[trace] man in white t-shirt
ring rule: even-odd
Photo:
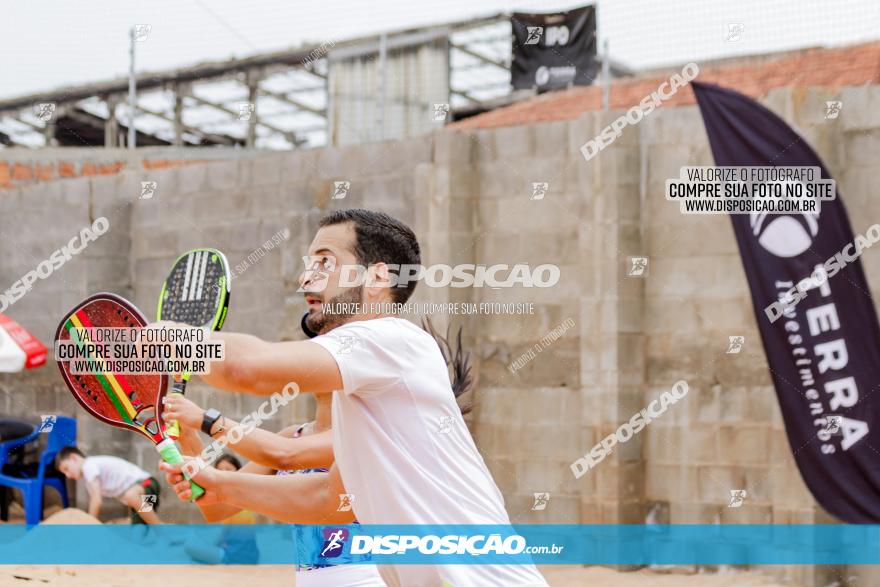
[[[269,396],[293,382],[313,394],[333,393],[333,443],[336,465],[326,474],[280,477],[222,473],[208,467],[195,478],[207,490],[202,500],[231,503],[285,522],[309,524],[349,523],[356,516],[361,524],[510,524],[502,496],[470,436],[449,383],[446,362],[433,336],[409,322],[389,315],[387,305],[407,302],[417,283],[405,267],[419,267],[420,251],[416,236],[405,224],[383,213],[356,209],[336,211],[325,217],[309,249],[309,265],[300,279],[310,311],[304,325],[318,335],[310,341],[271,343],[244,334],[214,333],[211,337],[225,341],[225,361],[216,363],[202,379],[218,388]],[[450,585],[457,587],[500,585],[507,587],[548,585],[533,565],[381,565],[379,569],[387,585],[413,587]],[[180,473],[180,467],[161,465],[181,499],[189,499],[189,486]],[[343,281],[353,275],[352,267],[363,267],[361,284],[353,286]]]
[[[114,456],[85,456],[76,446],[68,446],[61,449],[56,456],[56,468],[69,479],[85,481],[89,502],[88,513],[95,518],[99,517],[104,497],[115,498],[130,508],[130,517],[133,524],[162,524],[156,512],[158,508],[160,488],[157,480],[148,473],[130,462]]]

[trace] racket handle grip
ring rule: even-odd
[[[164,461],[170,464],[179,464],[185,462],[176,445],[172,439],[165,439],[155,446]],[[193,502],[197,500],[205,493],[203,488],[189,478],[185,471],[183,476],[189,480],[192,495],[189,501]]]
[[[180,436],[180,426],[178,421],[169,421],[165,427],[165,435],[174,440],[178,440]],[[186,382],[183,380],[179,380],[175,379],[173,383],[171,393],[170,391],[169,396],[177,395],[182,396],[185,394]]]

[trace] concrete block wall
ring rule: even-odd
[[[366,207],[386,211],[409,223],[421,238],[423,263],[558,264],[562,275],[555,288],[417,288],[415,302],[518,302],[534,304],[532,315],[435,315],[438,328],[462,326],[480,379],[468,424],[515,521],[557,523],[643,523],[651,511],[660,523],[806,523],[827,521],[805,488],[791,456],[762,349],[748,291],[729,221],[723,216],[686,217],[663,198],[664,183],[684,165],[713,164],[698,110],[692,106],[659,109],[587,163],[578,149],[620,113],[589,113],[578,120],[463,133],[448,131],[405,141],[289,153],[245,154],[216,162],[146,170],[131,165],[114,176],[66,179],[0,191],[0,232],[13,253],[0,258],[1,283],[12,283],[101,213],[111,219],[111,231],[6,311],[49,343],[59,315],[89,293],[107,288],[129,297],[151,316],[159,285],[177,254],[194,246],[214,246],[226,251],[235,274],[227,329],[246,331],[271,340],[298,339],[302,301],[296,291],[301,259],[323,213],[340,207]],[[880,213],[872,188],[880,139],[880,88],[870,86],[837,90],[777,89],[763,101],[805,135],[837,178],[855,230],[862,233]],[[0,412],[31,415],[53,411],[78,413],[51,365],[31,374],[0,377]],[[689,395],[580,479],[574,479],[568,465],[681,378],[689,382]],[[149,468],[156,465],[151,447],[82,417],[83,446],[124,455]],[[260,399],[208,390],[196,382],[192,397],[238,416],[256,408]],[[566,319],[576,325],[514,373],[507,367]],[[828,569],[781,567],[775,572],[791,581],[810,584],[822,581]],[[268,426],[274,429],[310,417],[312,402],[303,399]],[[253,264],[246,258],[285,227],[291,236]],[[647,277],[627,276],[630,256],[649,257]],[[168,503],[167,514],[181,521],[197,519],[187,506]],[[334,180],[352,182],[346,199],[331,200]],[[839,119],[824,119],[825,100],[843,101]],[[743,353],[727,355],[728,336],[745,335]],[[155,197],[139,201],[140,181],[158,181]],[[727,508],[732,488],[748,490],[743,507]],[[880,268],[868,258],[864,263],[870,284],[880,283]],[[534,493],[551,493],[547,509],[533,512]],[[534,182],[550,187],[543,199],[531,199]]]

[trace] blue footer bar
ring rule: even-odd
[[[198,561],[216,564],[472,564],[609,564],[632,565],[664,564],[743,565],[782,564],[880,564],[880,525],[533,525],[501,526],[423,525],[411,526],[369,525],[326,526],[274,525],[187,525],[141,526],[107,525],[34,526],[0,525],[0,564],[191,564]]]

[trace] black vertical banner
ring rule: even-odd
[[[816,500],[830,513],[848,523],[880,523],[880,444],[872,439],[880,423],[880,328],[862,266],[852,242],[856,241],[839,191],[836,200],[822,202],[819,213],[767,214],[730,214],[748,282],[763,344],[793,454],[803,478]],[[717,166],[820,166],[823,180],[831,177],[807,142],[777,116],[754,101],[734,91],[709,84],[692,83]],[[782,311],[768,313],[765,309],[786,290],[811,276],[819,265],[836,256],[837,272],[827,271],[823,286],[810,288],[797,304]]]
[[[585,6],[565,12],[552,14],[516,13],[512,15],[513,42],[511,72],[511,82],[514,89],[536,88],[540,91],[567,87],[571,85],[590,85],[596,76],[598,65],[596,59],[596,11],[594,6]]]

